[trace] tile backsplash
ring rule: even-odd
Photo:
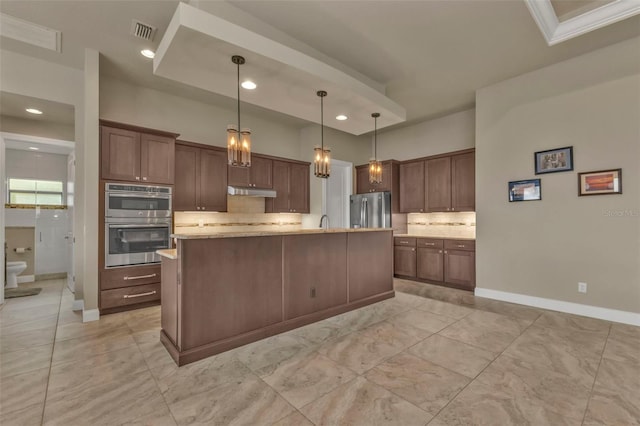
[[[476,232],[476,216],[475,212],[462,212],[448,213],[445,212],[441,213],[411,213],[407,215],[407,233],[411,235],[448,238],[475,238]]]

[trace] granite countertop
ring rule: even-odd
[[[420,238],[438,239],[447,240],[458,240],[473,241],[477,240],[475,238],[461,237],[454,237],[432,236],[427,235],[409,234],[394,234],[394,237]]]
[[[186,234],[172,234],[171,237],[178,239],[200,239],[223,238],[250,237],[270,236],[291,235],[321,234],[326,233],[341,233],[364,232],[389,232],[393,230],[390,228],[360,228],[356,229],[350,228],[334,228],[326,230],[324,229],[318,228],[316,229],[304,229],[293,231],[264,231],[242,232],[213,233],[209,232]]]
[[[157,250],[156,253],[163,257],[169,258],[174,260],[178,258],[177,253],[177,249],[164,249],[162,250]]]

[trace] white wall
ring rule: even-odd
[[[43,121],[31,120],[1,115],[0,118],[0,131],[10,133],[14,133],[26,135],[73,141],[75,138],[75,129],[73,125],[67,125]]]
[[[635,38],[515,78],[478,91],[476,105],[477,286],[482,288],[640,314],[640,38]],[[623,195],[578,197],[577,172],[600,170],[622,168]],[[573,145],[575,167],[573,171],[534,176],[534,152]],[[536,177],[542,180],[542,201],[511,203],[507,199],[507,185],[509,181]],[[588,294],[577,293],[579,280],[588,283]]]
[[[59,181],[63,182],[63,205],[66,201],[67,167],[67,156],[63,155],[11,149],[6,149],[6,178],[13,178],[35,179],[46,180]]]

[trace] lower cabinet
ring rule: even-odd
[[[473,290],[475,286],[475,241],[467,240],[449,240],[425,238],[418,238],[396,237],[394,244],[394,274],[399,277],[408,278],[413,278],[419,281],[424,281],[467,290]]]
[[[103,270],[100,274],[100,307],[101,313],[109,313],[149,304],[156,304],[160,302],[161,296],[160,286],[161,278],[161,268],[159,264],[147,265],[108,269]]]

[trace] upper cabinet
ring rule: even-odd
[[[118,125],[117,123],[103,122],[101,129],[100,145],[101,153],[101,179],[134,182],[161,184],[174,184],[174,159],[175,139],[177,135],[124,125]]]
[[[401,192],[400,197],[400,211],[404,213],[429,212],[475,211],[475,154],[473,150],[406,162],[400,165]]]
[[[276,197],[267,199],[265,205],[266,212],[283,212],[306,213],[310,213],[309,194],[309,167],[310,163],[287,161],[273,160],[273,188],[276,192]]]
[[[225,149],[213,147],[209,148],[202,148],[189,144],[178,142],[175,148],[175,179],[173,205],[175,211],[227,211],[227,155]]]
[[[369,164],[361,165],[356,167],[356,194],[362,194],[372,192],[382,192],[387,191],[391,192],[392,206],[392,212],[397,214],[400,210],[400,180],[399,176],[400,164],[397,160],[388,160],[382,162],[382,182],[378,184],[369,182]]]
[[[263,157],[258,154],[251,154],[251,167],[246,167],[228,166],[228,184],[232,186],[247,187],[251,187],[269,189],[273,188],[273,181],[272,174],[273,162],[271,159]]]

